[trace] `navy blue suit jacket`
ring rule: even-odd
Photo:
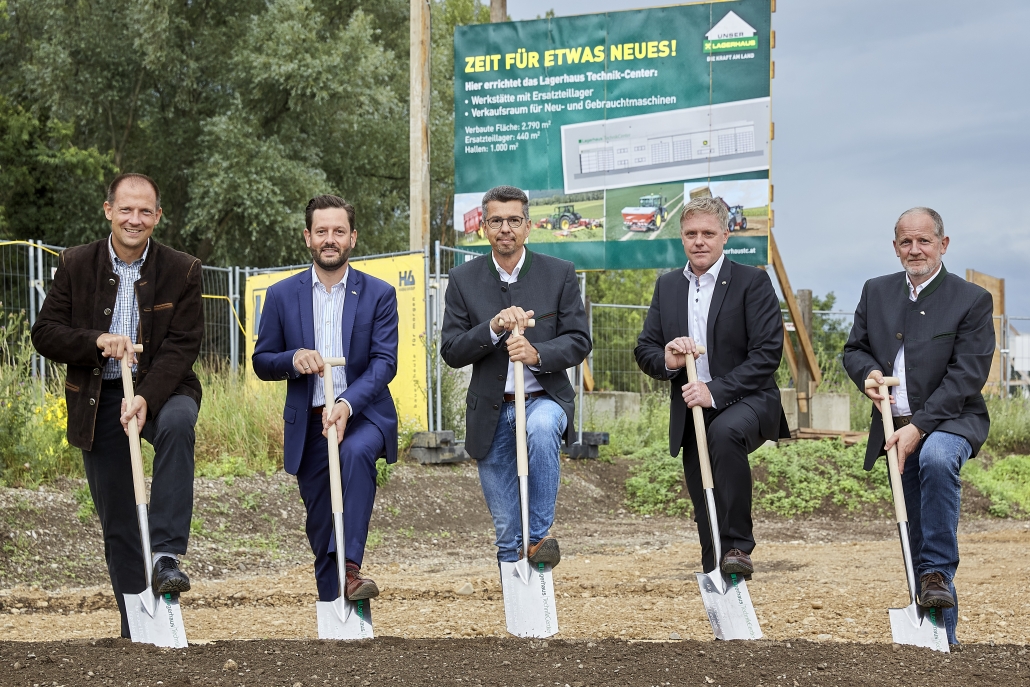
[[[336,394],[350,403],[354,416],[362,415],[380,429],[385,440],[385,457],[389,463],[396,462],[398,438],[396,409],[387,384],[394,379],[397,370],[398,328],[397,302],[395,288],[381,280],[351,268],[347,278],[347,291],[341,325],[347,389]],[[258,336],[252,361],[254,371],[260,379],[271,381],[288,380],[284,414],[284,468],[290,474],[297,474],[304,448],[308,418],[315,383],[323,383],[319,375],[302,375],[293,368],[293,356],[299,348],[315,350],[313,316],[312,271],[308,269],[268,288],[258,327]]]

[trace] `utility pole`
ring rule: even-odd
[[[413,251],[423,251],[430,243],[430,160],[429,137],[430,83],[429,59],[430,49],[430,0],[410,0],[410,90],[409,165],[410,201],[409,249]]]
[[[811,406],[813,386],[813,372],[809,367],[807,358],[804,364],[798,366],[797,390],[799,406],[799,427],[811,428]],[[806,332],[811,332],[813,315],[812,291],[808,289],[798,289],[797,294],[797,302]],[[788,340],[785,345],[792,345]]]
[[[491,23],[507,22],[506,0],[490,0],[490,19]]]

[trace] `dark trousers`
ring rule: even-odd
[[[757,412],[744,403],[738,402],[722,410],[703,409],[714,485],[714,494],[723,556],[729,549],[736,548],[750,554],[755,547],[751,514],[752,502],[752,479],[747,455],[763,444]],[[694,510],[702,551],[702,564],[704,572],[710,572],[717,567],[706,503],[694,430],[692,413],[688,412],[684,435],[683,460],[685,479]]]
[[[95,426],[92,450],[83,452],[85,473],[104,536],[105,555],[114,593],[121,616],[121,637],[130,637],[123,594],[141,593],[146,587],[145,567],[152,563],[144,560],[135,503],[128,438],[120,423],[122,392],[120,388],[106,384],[102,391]],[[199,410],[196,402],[187,396],[172,395],[157,415],[146,422],[140,435],[156,448],[148,513],[153,552],[184,554],[187,549],[193,503],[193,490],[195,427]]]
[[[340,582],[336,566],[336,542],[333,528],[328,459],[327,439],[322,436],[322,420],[320,415],[311,415],[308,422],[304,449],[297,475],[299,490],[307,511],[306,531],[315,559],[315,576],[320,601],[333,601],[340,596]],[[340,448],[341,477],[344,506],[345,554],[347,560],[361,566],[376,492],[376,459],[385,452],[385,441],[378,427],[360,414],[349,419]]]

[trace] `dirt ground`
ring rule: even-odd
[[[371,606],[377,640],[359,647],[283,641],[317,638],[311,556],[302,532],[303,512],[293,479],[281,474],[244,479],[199,481],[191,549],[184,562],[195,587],[180,600],[191,647],[185,653],[152,651],[115,640],[118,613],[107,582],[96,518],[77,518],[73,480],[42,491],[0,490],[0,648],[1,684],[113,684],[114,675],[133,684],[158,684],[134,679],[135,666],[160,664],[165,684],[305,684],[463,681],[478,684],[828,684],[885,684],[893,671],[915,685],[983,676],[998,684],[1017,684],[1028,677],[1026,653],[1030,626],[1021,619],[1030,601],[1030,522],[985,517],[976,494],[968,493],[960,533],[962,561],[956,581],[960,597],[959,635],[967,650],[947,658],[909,649],[892,650],[886,609],[908,603],[895,527],[886,514],[865,510],[859,517],[828,508],[802,520],[756,515],[756,574],[748,586],[767,642],[714,646],[695,580],[700,553],[693,522],[685,518],[636,516],[622,505],[626,463],[565,462],[555,533],[562,542],[563,562],[554,572],[560,634],[551,645],[507,639],[489,519],[473,465],[428,467],[400,464],[377,498],[364,570],[384,592]],[[230,657],[239,669],[222,670]]]

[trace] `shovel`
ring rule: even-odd
[[[739,574],[726,574],[721,571],[720,565],[722,556],[721,539],[714,496],[714,484],[709,456],[703,412],[700,406],[694,406],[692,412],[707,513],[710,524],[715,556],[716,569],[709,573],[696,573],[702,599],[716,638],[724,640],[743,639],[759,639],[763,636],[743,576]],[[689,383],[698,381],[694,356],[687,354],[686,359],[686,369]],[[705,354],[704,347],[698,346],[699,353]]]
[[[336,558],[340,588],[340,596],[332,602],[316,601],[318,633],[319,639],[369,639],[374,637],[369,599],[353,601],[346,599],[346,572],[345,539],[339,447],[339,442],[336,428],[334,423],[327,431],[329,469],[333,525],[337,547]],[[332,377],[332,366],[345,366],[345,358],[324,358],[323,380],[326,400],[330,407],[335,396]]]
[[[943,627],[943,617],[939,608],[924,609],[916,604],[916,581],[910,546],[907,510],[902,484],[896,445],[888,451],[887,459],[891,486],[909,593],[910,604],[904,608],[892,608],[888,610],[894,643],[923,647],[950,654],[946,633]],[[894,434],[893,419],[890,406],[888,387],[901,385],[898,377],[885,377],[882,384],[877,384],[872,378],[865,381],[865,388],[879,387],[879,392],[883,399],[880,404],[885,440]]]
[[[128,425],[132,477],[145,571],[146,588],[138,594],[123,594],[132,642],[152,644],[160,647],[183,648],[188,645],[178,598],[168,594],[158,596],[153,593],[153,566],[145,483],[138,424],[134,415]],[[125,352],[121,360],[123,390],[127,405],[131,406],[134,393],[129,353]],[[142,352],[144,346],[137,344],[133,347],[136,353]]]
[[[555,600],[551,567],[541,563],[535,566],[529,562],[530,540],[528,490],[528,453],[526,439],[526,418],[523,362],[515,361],[513,365],[514,369],[516,428],[516,454],[521,510],[523,558],[516,562],[501,562],[500,567],[507,631],[516,636],[523,637],[544,638],[554,635],[559,631],[555,605]],[[517,328],[512,336],[522,336]],[[531,319],[528,324],[533,327],[535,322]]]

